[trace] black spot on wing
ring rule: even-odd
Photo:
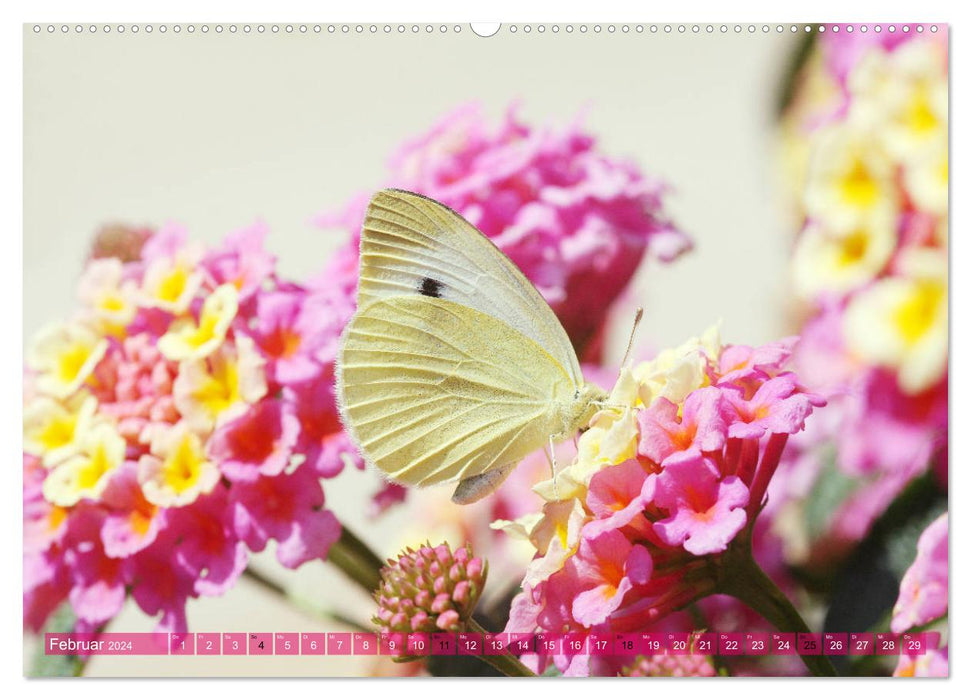
[[[440,298],[443,285],[441,281],[426,277],[423,278],[418,290],[422,295],[436,298]]]

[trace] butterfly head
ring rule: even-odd
[[[587,383],[574,392],[574,399],[565,412],[563,437],[575,435],[577,431],[586,426],[609,394],[593,383]]]

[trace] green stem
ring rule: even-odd
[[[750,548],[737,546],[729,550],[720,560],[718,590],[736,598],[763,617],[778,630],[783,632],[808,633],[810,629],[789,600],[763,571],[752,557]],[[836,676],[837,672],[828,658],[823,655],[800,655],[807,668],[816,676]]]
[[[501,655],[487,655],[484,653],[478,657],[504,675],[510,677],[535,677],[535,674],[529,669],[514,655],[507,650]],[[469,619],[467,626],[468,631],[484,635],[488,632],[472,619]]]
[[[329,550],[327,560],[339,568],[349,577],[363,588],[369,594],[373,594],[380,584],[381,580],[381,573],[384,563],[376,554],[345,525],[342,529],[341,537]]]
[[[251,566],[247,566],[242,573],[244,577],[273,595],[285,598],[289,598],[288,593],[284,587],[279,584],[255,569]]]

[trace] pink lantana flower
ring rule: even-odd
[[[362,470],[364,463],[349,437],[343,430],[337,406],[332,378],[328,377],[325,386],[321,387],[317,382],[302,383],[289,386],[284,391],[284,398],[294,406],[294,413],[301,427],[295,451],[304,456],[305,461],[322,477],[331,478],[340,473],[348,463]]]
[[[683,409],[676,404],[662,397],[638,415],[641,437],[638,448],[640,453],[659,464],[671,456],[681,454],[692,449],[709,452],[721,449],[725,444],[730,409],[721,391],[712,386],[693,391],[684,402]]]
[[[898,599],[894,606],[891,630],[896,633],[901,633],[912,628],[925,625],[947,614],[948,608],[948,514],[944,513],[931,523],[920,536],[917,545],[917,554],[914,562],[904,575]]]
[[[172,554],[176,547],[175,533],[167,530],[152,545],[123,560],[123,565],[130,588],[130,596],[146,614],[159,617],[156,629],[163,632],[184,631],[188,628],[185,607],[187,600],[195,595],[196,580],[191,571],[185,568],[177,558],[173,563]]]
[[[797,342],[802,342],[798,337],[789,337],[760,346],[734,345],[726,348],[719,359],[718,382],[722,384],[744,383],[748,380],[764,380],[789,361]]]
[[[177,552],[178,563],[194,577],[193,593],[209,596],[219,596],[229,590],[239,577],[248,562],[248,554],[245,544],[237,538],[234,530],[233,511],[229,506],[227,490],[220,489],[177,512],[176,521],[170,531],[180,537]]]
[[[290,406],[281,400],[268,398],[262,400],[240,416],[223,425],[214,432],[208,446],[208,456],[217,463],[222,473],[232,480],[255,480],[259,475],[272,476],[280,474],[288,465],[300,431],[300,425]]]
[[[253,338],[268,359],[268,371],[271,378],[282,384],[289,384],[312,379],[322,371],[321,365],[316,359],[314,353],[325,338],[320,321],[325,316],[304,292],[295,290],[269,293],[258,296],[256,307],[256,322],[252,332]]]
[[[657,481],[657,475],[647,473],[642,465],[634,458],[621,464],[605,468],[592,476],[587,493],[586,504],[594,518],[584,526],[584,534],[589,537],[595,537],[600,534],[625,527],[634,527],[644,530],[650,526],[642,513],[654,499]]]
[[[722,477],[714,461],[705,457],[699,451],[690,451],[669,459],[658,479],[654,504],[666,509],[672,515],[654,523],[654,529],[666,544],[683,547],[692,554],[703,555],[724,551],[728,544],[747,522],[745,509],[749,500],[749,490],[737,476]]]
[[[340,536],[340,526],[333,514],[323,508],[324,494],[315,471],[302,465],[290,474],[284,473],[273,477],[261,476],[252,481],[237,481],[230,487],[229,500],[233,509],[233,523],[236,534],[254,552],[262,551],[270,538],[278,540],[277,558],[285,567],[296,568],[308,560],[325,557],[330,547]]]
[[[200,264],[205,271],[213,288],[228,283],[234,285],[238,290],[240,303],[245,305],[255,292],[261,288],[265,280],[273,277],[277,258],[264,247],[265,239],[269,232],[267,224],[260,222],[232,233],[225,237],[221,246],[207,251]]]
[[[571,558],[570,564],[574,569],[580,592],[575,596],[572,609],[574,619],[588,627],[604,622],[622,603],[625,596],[634,586],[647,583],[651,576],[653,565],[648,549],[640,545],[634,545],[617,530],[609,530],[596,537],[583,539],[575,557]]]
[[[80,620],[92,626],[104,623],[120,611],[126,597],[126,581],[123,575],[123,560],[108,557],[100,541],[100,531],[104,515],[96,509],[85,508],[72,519],[68,536],[70,545],[66,552],[66,557],[71,585],[68,597],[75,615]]]
[[[111,557],[124,558],[152,544],[159,532],[166,524],[167,510],[150,503],[144,496],[137,478],[137,463],[129,462],[113,477],[102,497],[102,501],[107,508],[101,531],[101,537],[107,555]]]
[[[813,408],[826,404],[823,398],[801,391],[792,374],[783,374],[769,380],[762,384],[751,398],[746,399],[745,394],[737,389],[725,392],[724,396],[736,411],[737,419],[733,421],[729,430],[729,437],[744,439],[757,439],[766,434],[792,434],[803,430],[805,420],[812,412]]]
[[[940,649],[929,649],[924,655],[914,656],[905,653],[900,655],[897,665],[893,673],[893,677],[928,677],[947,678],[949,674],[949,651],[947,646]]]

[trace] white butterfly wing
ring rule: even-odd
[[[538,344],[491,315],[446,299],[417,295],[373,300],[357,312],[346,330],[338,359],[338,391],[343,421],[365,457],[395,481],[418,486],[472,477],[514,464],[564,430],[564,412],[577,393],[565,368]]]
[[[384,190],[374,195],[368,207],[362,235],[358,308],[363,309],[378,299],[417,294],[445,299],[492,316],[535,342],[565,369],[575,387],[582,387],[583,381],[577,357],[567,334],[549,306],[532,284],[491,241],[457,213],[435,201],[416,194],[399,190]]]

